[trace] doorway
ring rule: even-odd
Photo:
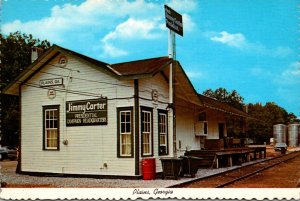
[[[218,123],[219,137],[219,139],[224,139],[224,134],[225,124],[223,123]]]

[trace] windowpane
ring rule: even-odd
[[[46,120],[49,119],[50,113],[49,112],[51,111],[47,111],[45,112],[46,114],[46,118],[45,116]]]
[[[125,112],[121,112],[120,114],[121,118],[121,122],[125,122]]]
[[[204,134],[208,134],[208,131],[207,122],[204,122]]]
[[[166,143],[166,135],[160,135],[160,145],[165,145]]]
[[[129,134],[122,134],[121,137],[122,145],[121,145],[122,147],[122,151],[121,149],[122,154],[129,155],[131,154],[131,135]]]
[[[58,128],[58,121],[56,119],[52,122],[54,123],[54,128]]]
[[[58,111],[56,110],[53,111],[54,115],[53,113],[53,118],[56,119],[58,118]]]
[[[131,112],[126,112],[126,122],[130,122],[130,115],[131,117],[130,113]]]
[[[125,126],[125,123],[121,123],[121,131],[119,132],[124,133],[126,132]]]
[[[130,133],[131,131],[131,125],[129,121],[127,124],[126,122],[126,133]]]
[[[50,120],[50,123],[49,128],[54,128],[53,121],[54,120]]]
[[[46,140],[46,147],[49,148],[56,148],[57,146],[57,130],[47,130],[46,133],[47,131]]]

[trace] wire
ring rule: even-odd
[[[140,96],[137,98],[143,99],[141,100],[153,101],[152,99],[141,97]],[[164,104],[169,104],[169,102],[160,101],[156,101],[156,102]]]
[[[77,72],[80,73],[80,71],[79,70],[75,70],[68,68],[59,66],[59,65],[52,64],[45,62],[39,61],[36,63],[46,64],[57,68],[64,69]],[[82,78],[74,78],[76,79],[80,79],[86,81],[96,82],[100,83],[109,84],[121,86],[128,87],[133,87],[131,86],[119,84],[115,84],[113,83],[103,82],[94,80],[90,80]],[[38,72],[43,72],[43,73],[55,75],[55,74],[41,71]],[[64,76],[62,75],[56,74],[58,76]],[[28,69],[32,71],[34,70]],[[65,75],[64,77],[66,77]]]
[[[81,72],[79,70],[75,70],[65,67],[64,67],[57,65],[52,64],[45,62],[40,61],[36,63],[38,63],[45,64],[55,67],[68,70],[71,71]]]
[[[61,92],[65,92],[71,94],[81,95],[95,97],[99,98],[104,97],[100,94],[101,95],[94,93],[81,91],[73,90],[69,90],[57,88],[55,88],[55,90]],[[54,89],[51,87],[42,87],[36,84],[32,83],[25,83],[24,85],[31,87],[42,89],[48,90],[50,89]],[[127,97],[111,98],[107,98],[107,100],[118,100],[133,99],[134,97],[135,96],[131,96]],[[144,100],[152,101],[154,100],[147,98],[138,96],[140,97],[137,98]],[[164,104],[168,104],[168,102],[160,101],[156,101],[159,103]]]
[[[72,79],[76,79],[85,81],[94,82],[102,84],[107,84],[117,86],[128,87],[132,88],[132,86],[120,84],[112,83],[101,81],[87,79],[83,78],[75,77],[72,76]],[[54,73],[46,72],[39,70],[41,71],[37,71],[40,73],[52,75],[64,77],[68,77],[70,76],[59,74]],[[35,70],[29,69],[29,71],[31,71],[35,72]],[[16,80],[19,81],[21,80]]]
[[[61,92],[65,92],[71,94],[81,95],[95,97],[100,98],[104,96],[101,93],[100,95],[95,93],[81,91],[73,90],[69,90],[57,88],[55,88],[55,90]],[[31,87],[42,89],[48,90],[49,89],[54,89],[51,87],[42,87],[36,84],[32,83],[25,83],[24,85]],[[130,97],[113,98],[107,98],[107,100],[114,100],[131,99],[135,97],[132,96]]]

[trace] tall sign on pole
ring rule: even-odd
[[[169,34],[169,57],[175,59],[176,59],[176,44],[175,33],[181,36],[183,36],[183,26],[182,15],[181,15],[171,8],[169,6],[165,5],[165,9],[166,27],[170,29]]]
[[[183,36],[183,29],[182,16],[178,13],[166,5],[165,4],[165,9],[166,27],[170,29],[169,34],[168,49],[169,57],[176,61],[176,46],[175,33],[179,34],[179,35]],[[174,100],[174,88],[173,79],[174,81],[173,61],[170,65],[169,78],[169,112],[170,126],[169,130],[170,134],[173,134],[173,153],[174,157],[177,157],[176,138],[176,128]]]
[[[183,36],[183,30],[182,15],[181,15],[166,5],[165,4],[165,9],[166,25],[169,29],[182,36]]]

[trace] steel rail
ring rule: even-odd
[[[287,157],[288,155],[283,155],[282,157],[274,158],[274,160],[279,159],[285,156],[286,156],[287,158],[271,164],[267,166],[257,170],[253,172],[251,172],[238,178],[232,180],[228,182],[226,182],[215,187],[216,188],[222,188],[229,185],[242,180],[247,178],[260,172],[273,167],[279,164],[295,158],[300,155],[300,153],[298,153],[290,157]],[[270,162],[274,162],[271,160],[267,161]],[[263,162],[265,162],[264,160]],[[259,164],[258,162],[257,164]]]
[[[190,180],[182,183],[173,185],[168,187],[169,188],[176,188],[185,186],[192,183],[198,182],[203,180],[212,179],[210,178],[221,176],[225,174],[240,170],[246,168],[251,168],[252,165],[253,167],[262,163],[271,162],[277,160],[279,160],[284,157],[289,157],[284,160],[278,161],[280,162],[273,163],[270,165],[266,167],[260,169],[254,172],[250,173],[247,174],[240,177],[216,186],[215,188],[221,188],[227,186],[240,180],[244,179],[253,175],[264,170],[275,166],[281,163],[292,159],[295,158],[300,155],[300,151],[295,151],[297,152],[294,152],[284,155],[277,156],[273,158],[266,159],[262,161],[255,163],[251,164],[247,164],[243,166],[237,167],[233,169],[223,172],[218,173],[204,177],[193,179],[195,180]]]

